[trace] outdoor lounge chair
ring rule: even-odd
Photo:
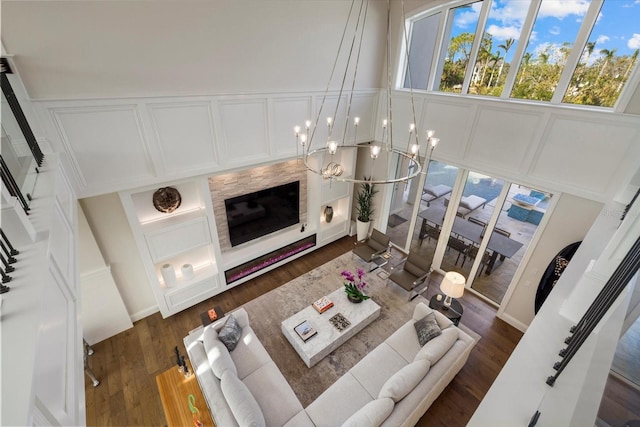
[[[419,286],[423,284],[431,272],[431,262],[424,254],[420,254],[416,252],[410,252],[406,259],[402,268],[393,271],[388,278],[387,283],[391,281],[397,284],[402,288],[409,292],[408,301],[425,292],[428,288],[429,282],[427,281],[426,285],[421,290],[417,290]]]
[[[468,215],[477,209],[486,205],[487,200],[481,197],[474,195],[469,195],[461,198],[458,208],[458,213],[462,213],[462,218]],[[448,206],[450,199],[449,197],[445,197],[444,202],[445,206]],[[464,209],[466,211],[460,212],[460,209]]]
[[[364,240],[356,243],[356,246],[352,252],[363,260],[368,263],[374,263],[377,259],[382,259],[382,255],[386,252],[389,246],[390,238],[389,236],[374,228],[370,236]],[[369,271],[372,271],[384,264],[380,263],[373,266]]]
[[[451,193],[452,189],[451,187],[441,184],[434,186],[429,185],[425,185],[423,189],[423,194],[421,198],[423,201],[427,202],[427,206],[429,206],[431,201],[433,201],[450,193]]]

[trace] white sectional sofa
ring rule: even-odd
[[[286,380],[251,329],[246,311],[241,308],[233,312],[243,332],[235,350],[229,352],[216,335],[224,323],[224,318],[185,337],[184,342],[198,380],[217,427],[238,426],[379,426],[413,426],[464,365],[475,342],[471,337],[438,312],[434,312],[442,334],[420,347],[414,326],[415,322],[433,311],[424,304],[418,302],[412,318],[366,356],[308,406],[304,409]]]

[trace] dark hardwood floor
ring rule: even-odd
[[[156,375],[172,367],[174,363],[173,349],[177,345],[185,355],[182,339],[190,331],[201,324],[199,314],[215,304],[227,312],[299,276],[352,249],[355,241],[354,237],[346,237],[296,260],[164,320],[158,312],[135,323],[134,327],[102,342],[93,345],[95,352],[89,359],[89,364],[102,384],[94,388],[88,378],[85,382],[87,426],[163,426],[166,422],[155,380]],[[468,292],[461,299],[464,309],[462,322],[482,337],[471,353],[468,362],[420,420],[418,426],[465,426],[521,337],[521,332],[495,317],[495,308]],[[425,297],[429,297],[438,292],[437,286],[431,286]]]

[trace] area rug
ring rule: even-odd
[[[393,228],[407,221],[407,219],[400,216],[396,214],[391,214],[388,219],[388,226]]]
[[[407,303],[407,293],[392,283],[386,286],[386,282],[375,273],[366,273],[365,280],[368,284],[366,292],[381,308],[381,315],[368,326],[313,367],[308,368],[283,335],[280,329],[280,323],[316,300],[343,286],[340,273],[345,270],[355,272],[356,268],[364,266],[361,260],[349,252],[243,305],[249,315],[252,328],[292,388],[304,407],[308,405],[371,350],[381,343],[412,316],[415,305],[419,302],[428,303],[426,299],[420,296]],[[478,340],[480,336],[462,325],[463,330]]]

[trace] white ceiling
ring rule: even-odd
[[[351,1],[340,0],[305,0],[121,1],[2,1],[2,41],[8,53],[15,55],[13,61],[32,99],[78,98],[280,92],[324,90]],[[380,86],[384,35],[372,30],[386,24],[386,2],[374,1],[369,11],[368,35],[375,43],[364,43],[357,86],[368,88]]]

